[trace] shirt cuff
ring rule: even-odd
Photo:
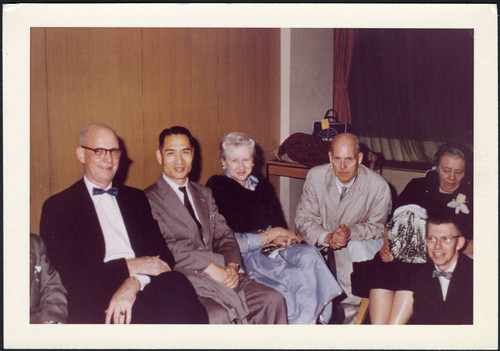
[[[255,234],[247,234],[248,239],[250,246],[250,250],[253,250],[261,248],[262,244],[259,233]]]
[[[131,277],[135,277],[139,282],[141,287],[139,291],[143,291],[144,287],[148,284],[149,284],[151,280],[149,276],[148,275],[140,274],[131,274],[130,278]]]
[[[255,232],[256,233],[242,233],[234,232],[235,236],[239,246],[241,253],[245,253],[258,249],[260,249],[262,245],[261,242],[260,238],[259,233]]]
[[[317,246],[328,247],[329,245],[324,242],[324,240],[326,236],[328,233],[326,230],[324,233],[320,235],[317,241]]]

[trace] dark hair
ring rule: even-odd
[[[184,135],[188,137],[189,141],[191,147],[194,147],[194,140],[190,132],[187,128],[180,126],[173,126],[162,131],[159,136],[159,147],[160,151],[162,149],[164,145],[164,141],[165,137],[172,135]]]
[[[426,221],[426,231],[427,233],[429,224],[433,224],[437,225],[444,224],[453,224],[456,228],[460,236],[462,236],[462,233],[460,221],[458,220],[458,216],[454,214],[448,214],[440,213],[428,212],[428,217]]]
[[[446,154],[450,154],[456,157],[459,157],[465,160],[466,168],[470,167],[472,159],[472,153],[470,149],[466,146],[462,144],[456,143],[446,143],[441,145],[440,145],[434,157],[435,164],[438,165],[442,157]]]

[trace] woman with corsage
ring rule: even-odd
[[[472,155],[469,149],[461,144],[443,144],[438,149],[435,155],[436,168],[426,173],[425,177],[411,180],[395,202],[395,209],[392,223],[399,213],[401,219],[401,209],[412,209],[413,213],[407,211],[407,221],[415,220],[416,216],[425,219],[427,215],[440,216],[451,215],[456,216],[464,236],[469,241],[464,253],[472,257],[473,251],[473,219],[471,167]],[[371,284],[369,312],[372,324],[406,324],[412,316],[413,295],[410,284],[411,278],[418,266],[410,263],[423,263],[421,259],[410,258],[399,250],[405,245],[404,238],[408,240],[418,240],[420,247],[425,250],[423,238],[425,234],[422,221],[419,227],[411,230],[404,226],[397,230],[392,229],[390,221],[386,229],[384,245],[374,259],[375,264],[371,265],[375,271],[365,284]]]
[[[249,277],[278,291],[286,298],[288,322],[294,324],[328,323],[332,314],[332,300],[341,294],[342,290],[330,272],[322,256],[316,248],[308,245],[292,231],[288,230],[279,202],[272,187],[265,178],[257,177],[251,174],[254,166],[255,142],[246,133],[234,132],[225,136],[220,145],[220,158],[225,174],[212,176],[206,184],[211,188],[220,213],[224,216],[229,226],[234,232],[242,254],[243,265]]]
[[[469,148],[462,144],[456,144],[448,143],[440,146],[437,151],[434,158],[436,165],[435,169],[428,172],[425,177],[411,180],[400,195],[395,203],[395,208],[401,206],[408,204],[416,204],[424,208],[430,213],[435,213],[439,215],[456,215],[463,234],[467,241],[463,253],[472,256],[473,252],[473,196],[472,173],[472,154]]]

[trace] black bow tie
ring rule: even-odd
[[[114,187],[109,188],[111,189],[106,190],[99,188],[95,188],[94,186],[92,194],[95,195],[100,195],[106,193],[110,195],[117,196],[118,194],[118,188]]]
[[[449,280],[451,280],[452,276],[452,272],[443,272],[436,269],[436,270],[433,271],[432,276],[434,278],[439,277],[443,277]]]

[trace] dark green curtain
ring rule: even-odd
[[[473,29],[360,29],[355,44],[349,86],[349,93],[353,130],[361,136],[402,139],[401,147],[407,152],[413,154],[422,161],[429,161],[423,153],[423,141],[443,142],[448,141],[457,141],[469,145],[473,145]]]

